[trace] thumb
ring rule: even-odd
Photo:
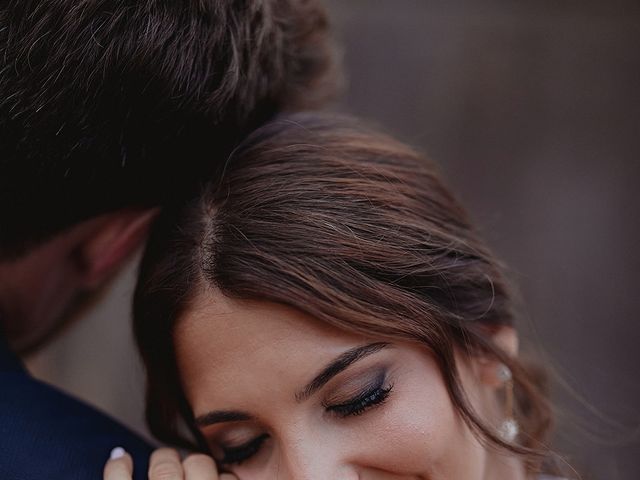
[[[116,447],[111,452],[109,460],[106,462],[103,473],[103,480],[132,480],[133,470],[133,462],[131,457],[125,450],[120,447]]]

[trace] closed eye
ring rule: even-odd
[[[342,418],[360,415],[372,407],[378,406],[385,402],[388,398],[393,389],[393,385],[384,386],[385,377],[382,375],[375,384],[355,397],[345,402],[332,405],[326,405],[325,409],[329,412],[333,413]]]
[[[265,441],[269,438],[269,435],[265,433],[239,446],[231,447],[220,447],[223,453],[223,457],[219,461],[220,464],[229,466],[232,465],[238,465],[247,460],[257,453],[260,449]]]
[[[360,415],[372,408],[383,404],[388,398],[393,389],[393,385],[383,387],[379,385],[365,391],[347,402],[334,405],[326,406],[326,410],[336,415],[341,418]],[[264,443],[270,436],[265,433],[253,439],[246,443],[236,447],[221,447],[223,456],[219,461],[220,465],[230,466],[239,465],[259,452]]]

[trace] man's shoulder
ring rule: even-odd
[[[137,473],[146,473],[146,464],[151,448],[147,442],[108,416],[56,389],[33,378],[20,368],[5,368],[11,364],[10,356],[5,350],[0,374],[0,453],[0,478],[7,480],[53,479],[84,480],[101,477],[102,468],[112,448],[120,445],[133,455]]]

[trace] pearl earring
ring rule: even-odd
[[[499,364],[496,371],[496,375],[499,380],[504,383],[505,389],[505,419],[499,427],[499,434],[504,441],[511,443],[515,440],[519,432],[519,426],[514,417],[514,389],[513,376],[511,370],[504,364]]]

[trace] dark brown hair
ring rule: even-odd
[[[163,441],[185,444],[177,424],[181,417],[196,435],[192,415],[181,391],[172,345],[172,328],[202,286],[216,288],[229,297],[266,300],[286,304],[341,329],[386,338],[419,342],[429,348],[439,363],[452,403],[472,430],[488,444],[525,456],[531,471],[537,471],[544,452],[542,446],[551,422],[548,402],[525,367],[495,346],[490,339],[497,327],[514,324],[512,297],[503,269],[478,236],[464,210],[443,183],[435,167],[411,149],[386,136],[368,130],[354,120],[306,113],[280,118],[257,130],[232,153],[220,181],[213,181],[200,196],[181,209],[166,213],[153,232],[141,269],[134,307],[136,336],[148,373],[147,418],[152,432]],[[463,392],[454,357],[454,348],[472,355],[488,355],[508,365],[513,372],[517,396],[517,417],[523,431],[517,444],[507,443],[473,411]]]
[[[14,257],[64,229],[93,216],[127,206],[154,206],[174,201],[198,179],[208,175],[217,160],[223,160],[239,140],[278,111],[314,108],[336,92],[336,72],[326,13],[320,0],[83,0],[5,0],[0,7],[0,257]]]

